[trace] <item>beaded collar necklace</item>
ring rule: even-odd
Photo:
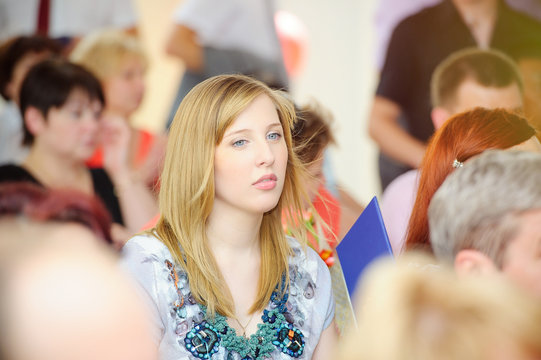
[[[272,352],[276,349],[294,358],[298,358],[303,353],[305,344],[303,333],[292,324],[287,321],[285,315],[287,311],[286,304],[288,300],[288,292],[281,296],[282,291],[278,290],[285,288],[285,276],[280,283],[271,295],[270,310],[265,309],[261,317],[262,323],[257,324],[257,331],[248,337],[237,335],[236,330],[228,325],[226,317],[217,313],[211,318],[207,316],[207,309],[204,305],[198,304],[204,320],[199,323],[194,324],[193,328],[187,333],[184,339],[184,346],[192,355],[199,359],[211,359],[213,354],[218,353],[220,345],[229,351],[238,353],[243,360],[259,360],[270,357]],[[182,295],[178,285],[176,270],[171,262],[165,261],[170,271],[178,294]],[[178,306],[184,307],[183,296]]]

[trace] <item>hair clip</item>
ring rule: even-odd
[[[463,166],[463,162],[461,162],[456,159],[453,162],[452,166],[454,167],[452,168],[462,168]]]

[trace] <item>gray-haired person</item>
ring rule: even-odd
[[[438,260],[454,264],[454,268],[459,274],[500,272],[519,285],[541,297],[541,154],[529,152],[490,150],[470,160],[448,177],[437,191],[431,201],[428,212],[431,244]]]

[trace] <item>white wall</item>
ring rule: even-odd
[[[294,80],[293,91],[295,98],[302,103],[312,96],[332,111],[335,118],[336,137],[340,145],[331,152],[337,180],[342,184],[360,201],[365,204],[380,191],[376,165],[376,152],[374,143],[367,137],[367,119],[375,85],[375,75],[372,50],[373,36],[373,14],[376,0],[279,0],[279,7],[294,14],[303,21],[309,32],[309,52],[306,66],[300,77]]]

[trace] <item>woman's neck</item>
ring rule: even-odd
[[[207,222],[207,234],[209,245],[233,299],[235,310],[235,316],[228,320],[229,325],[237,330],[237,334],[251,334],[256,332],[259,314],[249,313],[249,309],[253,306],[258,290],[261,262],[259,232],[263,215],[259,214],[251,215],[229,207],[225,209],[215,203],[212,213]]]
[[[491,40],[498,13],[498,0],[452,0],[463,20],[470,30],[478,46],[484,48],[488,48]]]
[[[213,210],[207,222],[207,235],[210,247],[216,256],[217,260],[224,255],[228,257],[232,255],[238,255],[236,257],[244,255],[259,256],[259,232],[263,215],[261,214],[248,214],[239,210],[230,208],[226,209],[215,203]]]
[[[32,146],[29,154],[22,165],[35,176],[37,180],[45,186],[57,188],[59,187],[75,189],[82,191],[88,194],[93,194],[92,182],[90,173],[84,163],[76,162],[61,158],[39,148],[39,146]]]

